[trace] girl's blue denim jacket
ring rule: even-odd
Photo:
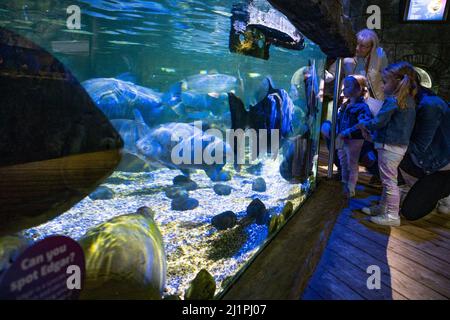
[[[407,108],[403,109],[400,109],[396,98],[392,96],[386,98],[378,114],[372,120],[366,121],[362,121],[362,124],[368,129],[373,132],[373,141],[377,143],[396,145],[408,145],[414,127],[416,111],[415,110],[415,102],[412,97],[408,97],[407,104]]]
[[[342,106],[338,114],[337,119],[337,127],[336,125],[337,134],[340,134],[347,138],[352,139],[364,139],[362,135],[361,130],[356,127],[359,122],[365,120],[369,120],[373,117],[371,112],[369,106],[365,103],[363,97],[355,103],[346,106]]]

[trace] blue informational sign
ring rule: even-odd
[[[407,4],[405,18],[406,21],[445,21],[447,17],[448,10],[447,5],[449,0],[409,0]]]
[[[85,271],[85,263],[83,250],[76,241],[64,236],[50,236],[38,242],[24,251],[0,278],[0,300],[72,300],[78,298],[82,288]]]

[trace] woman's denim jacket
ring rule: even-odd
[[[411,137],[410,145],[408,151],[411,155],[413,161],[427,173],[432,173],[440,169],[450,163],[450,108],[446,102],[437,96],[425,95],[421,100],[416,110],[417,115],[414,130]]]

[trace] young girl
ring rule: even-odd
[[[379,205],[368,208],[363,208],[363,212],[372,216],[371,221],[379,225],[400,226],[399,208],[400,204],[400,194],[397,179],[398,167],[406,152],[415,121],[415,104],[414,97],[417,90],[417,86],[415,82],[415,73],[413,68],[408,62],[399,62],[388,66],[383,72],[384,93],[386,97],[383,106],[375,118],[369,121],[363,121],[358,126],[359,128],[374,131],[373,140],[378,153],[378,163],[383,189],[381,199]]]
[[[363,76],[357,75],[349,76],[344,79],[344,87],[343,92],[347,102],[342,105],[338,113],[337,126],[337,135],[336,146],[341,167],[342,183],[343,181],[346,197],[353,197],[355,194],[355,188],[358,178],[359,160],[360,154],[364,141],[361,130],[356,127],[360,121],[372,119],[372,116],[369,107],[365,102],[365,98],[368,92],[366,80]]]

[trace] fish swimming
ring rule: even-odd
[[[134,119],[133,109],[136,109],[140,111],[147,123],[152,124],[160,123],[165,119],[171,119],[176,118],[176,114],[171,108],[181,101],[181,83],[174,84],[167,93],[161,93],[148,88],[137,85],[131,82],[121,80],[113,78],[97,78],[85,81],[82,84],[99,109],[110,119]]]
[[[151,165],[138,155],[136,144],[140,139],[150,132],[150,128],[145,124],[142,128],[140,123],[129,119],[114,119],[110,121],[122,139],[124,145],[122,151],[122,160],[116,170],[121,171],[136,172],[133,170],[147,170],[151,171],[163,167],[159,165],[156,167]],[[135,169],[136,167],[140,169]]]
[[[291,79],[291,85],[294,85],[298,87],[304,83],[305,78],[305,74],[307,71],[308,67],[304,66],[304,67],[299,68],[293,75]]]
[[[125,149],[131,150],[135,150],[136,155],[148,163],[148,165],[154,168],[167,168],[179,170],[186,174],[191,170],[195,170],[199,169],[204,171],[212,181],[225,181],[231,178],[229,173],[222,170],[225,164],[225,160],[226,156],[231,150],[229,145],[219,138],[206,132],[190,123],[166,123],[151,129],[146,125],[142,116],[138,110],[135,110],[135,124],[132,125],[126,122],[122,123],[122,128],[125,132],[127,125],[131,132],[128,140],[125,135]],[[214,158],[216,150],[221,150],[223,157],[222,162],[209,164],[203,160],[199,163],[195,163],[196,156],[194,151],[197,144],[201,146],[201,150],[202,154],[208,153]],[[178,164],[174,162],[174,149],[182,147],[177,155],[189,160]],[[127,147],[127,141],[131,143],[137,139],[134,147]],[[181,139],[177,141],[174,139],[175,135]],[[190,152],[189,154],[183,154],[186,150]],[[187,145],[189,148],[184,149]]]
[[[313,174],[314,160],[314,155],[318,147],[318,142],[314,137],[312,133],[316,124],[317,115],[319,111],[318,104],[318,94],[319,90],[318,83],[318,79],[314,61],[310,61],[308,66],[298,69],[296,78],[298,82],[303,81],[304,85],[306,107],[303,124],[296,127],[296,136],[286,140],[283,149],[283,160],[280,165],[280,174],[286,180],[295,183],[304,182],[307,178]]]
[[[211,109],[212,105],[218,103],[222,102],[223,103],[226,98],[226,94],[220,95],[219,97],[215,97],[210,95],[193,91],[186,91],[181,93],[181,99],[184,105],[194,108],[198,110],[207,110]]]
[[[227,110],[227,102],[228,98],[226,93],[223,93],[217,96],[212,96],[208,94],[200,93],[193,91],[186,91],[181,93],[181,103],[172,108],[180,117],[183,121],[202,120],[218,117],[220,118]]]
[[[210,74],[199,74],[191,76],[186,79],[182,81],[182,87],[184,91],[193,91],[197,93],[202,93],[211,95],[230,92],[230,91],[235,89],[238,83],[238,81],[236,77],[228,75],[215,73]]]
[[[140,128],[140,124],[134,120],[124,119],[114,119],[110,121],[113,126],[122,138],[124,145],[123,149],[125,152],[137,155],[136,142],[150,132],[150,129],[146,126]]]
[[[231,116],[232,130],[254,128],[257,132],[261,129],[271,130],[274,129],[280,130],[279,138],[287,138],[293,131],[292,125],[294,114],[294,105],[287,92],[283,89],[274,89],[270,78],[267,78],[268,90],[265,97],[255,105],[250,107],[248,111],[246,110],[243,102],[236,96],[232,93],[228,93]],[[268,133],[268,146],[267,150],[270,150],[270,143],[271,135]]]
[[[300,87],[304,87],[305,91],[304,93],[308,111],[308,116],[314,114],[318,112],[317,108],[317,104],[319,89],[319,81],[314,61],[310,61],[308,66],[301,67],[296,71],[292,77],[291,82],[290,92],[291,98],[295,101],[300,97],[298,90]]]

